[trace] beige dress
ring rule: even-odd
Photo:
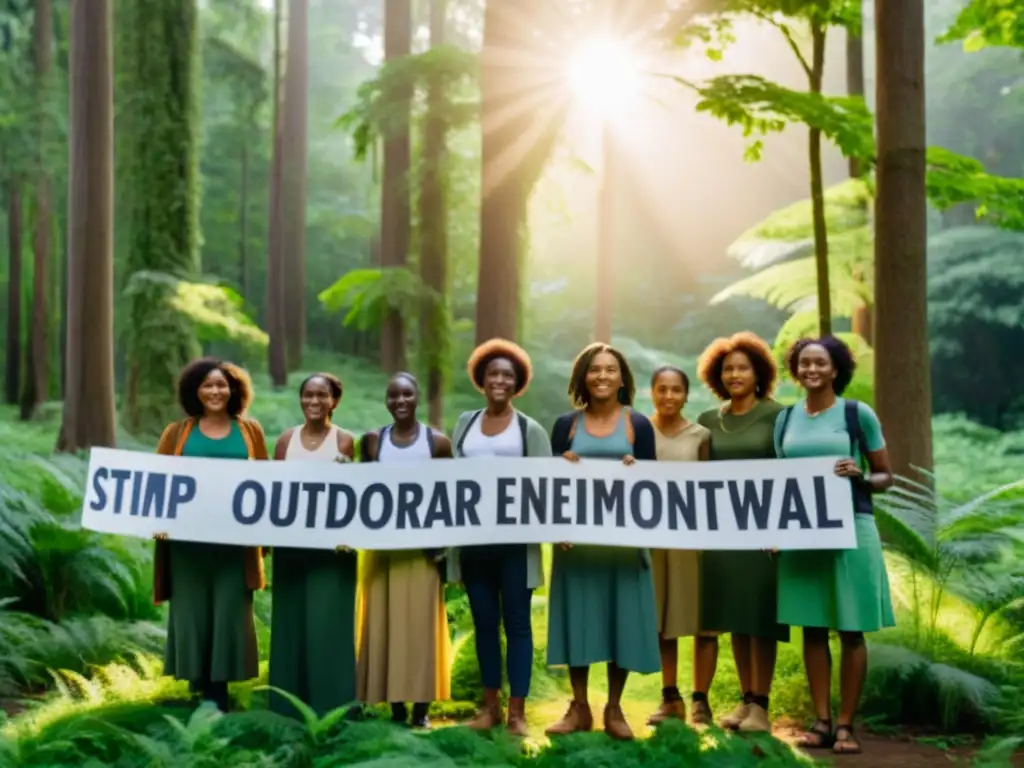
[[[357,696],[364,703],[426,703],[450,698],[449,654],[450,643],[442,581],[436,565],[420,549],[412,550],[365,552],[360,575],[359,640],[357,670]],[[391,444],[389,431],[382,437],[377,461],[384,462],[431,458],[430,450],[426,440],[426,425],[422,425],[417,441],[403,448]]]
[[[652,556],[659,633],[665,640],[697,635],[699,631],[700,610],[699,599],[700,552],[695,550],[652,550]],[[677,435],[668,438],[655,428],[656,449],[658,461],[698,461],[700,445],[707,440],[710,433],[706,428],[696,423],[688,423]]]

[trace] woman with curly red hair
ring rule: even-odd
[[[512,735],[527,736],[525,701],[529,691],[533,659],[531,604],[533,590],[543,585],[543,577],[540,545],[490,544],[449,551],[448,578],[454,582],[462,581],[468,595],[474,626],[476,651],[484,689],[484,706],[467,727],[477,730],[489,730],[504,721],[499,697],[502,677],[499,626],[503,624],[507,648],[507,672],[510,691],[507,726]],[[469,357],[467,368],[471,382],[485,398],[486,407],[461,414],[452,435],[455,458],[551,456],[551,446],[544,427],[512,406],[513,400],[523,394],[532,379],[532,365],[528,354],[515,343],[495,338],[479,346]]]
[[[191,691],[226,712],[229,706],[228,683],[258,677],[257,641],[253,613],[253,592],[266,586],[261,548],[168,540],[166,533],[157,533],[154,566],[154,598],[157,603],[170,600],[165,663],[166,675],[189,681]],[[233,364],[205,357],[186,365],[178,379],[178,400],[187,418],[167,425],[156,448],[158,454],[202,458],[268,460],[264,433],[259,423],[244,416],[252,400],[252,385],[247,373]]]
[[[742,690],[742,702],[719,723],[724,728],[749,732],[767,732],[772,728],[767,714],[778,641],[789,641],[789,628],[777,623],[777,560],[771,553],[760,551],[732,551],[712,550],[704,552],[701,559],[700,634],[695,640],[692,721],[696,724],[710,724],[712,716],[707,696],[715,671],[718,653],[717,633],[730,633],[734,658]],[[710,431],[710,460],[739,460],[775,458],[774,423],[783,407],[772,398],[778,370],[771,350],[763,340],[747,331],[713,341],[698,360],[698,375],[723,404],[702,414],[697,421]]]

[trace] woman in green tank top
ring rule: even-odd
[[[253,591],[265,586],[260,548],[191,542],[169,541],[166,533],[157,533],[154,567],[154,601],[171,601],[165,660],[165,674],[189,682],[191,691],[226,712],[229,704],[228,683],[258,676],[258,655],[253,613]],[[188,418],[168,425],[160,439],[157,453],[202,458],[237,459],[268,459],[263,430],[257,422],[242,416],[252,399],[252,385],[246,373],[234,365],[206,357],[189,364],[179,376],[178,399]]]

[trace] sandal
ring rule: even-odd
[[[847,754],[861,754],[861,748],[854,736],[852,726],[846,725],[839,725],[836,729],[834,739],[833,748],[833,752],[838,755]]]
[[[835,738],[832,732],[832,725],[830,720],[818,718],[796,741],[796,747],[806,749],[827,749],[832,748],[835,743]]]

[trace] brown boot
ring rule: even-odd
[[[486,689],[484,695],[484,705],[466,725],[470,729],[483,731],[492,729],[503,722],[503,714],[501,708],[499,690]]]
[[[634,739],[634,735],[625,719],[620,706],[608,704],[605,708],[603,716],[604,728],[607,735],[616,740],[628,741]]]
[[[545,735],[565,735],[577,732],[589,731],[593,729],[593,715],[588,703],[573,700],[565,714],[558,722],[546,729]]]
[[[649,717],[647,721],[647,725],[656,726],[670,719],[676,719],[685,722],[686,718],[686,708],[684,702],[680,699],[672,701],[663,700],[658,710]]]
[[[524,737],[528,736],[528,732],[525,709],[525,699],[520,697],[513,697],[509,699],[508,708],[507,731],[511,736]]]

